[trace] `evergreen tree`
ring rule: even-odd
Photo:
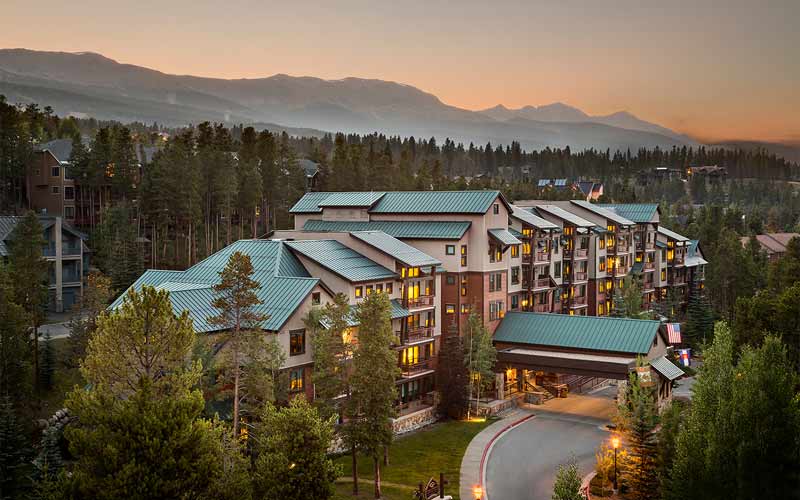
[[[47,243],[44,237],[44,230],[34,212],[30,211],[25,216],[16,226],[11,234],[9,260],[11,265],[10,274],[12,285],[15,295],[15,302],[23,307],[26,313],[33,331],[32,353],[34,382],[38,382],[39,365],[38,360],[38,328],[44,320],[48,296],[47,286],[48,278],[48,268],[46,260],[42,257],[42,249]]]
[[[26,434],[18,420],[14,406],[10,397],[6,396],[0,396],[0,499],[4,500],[9,499],[21,498],[28,485],[28,470],[27,461],[30,454],[29,444],[26,438]]]
[[[56,361],[55,354],[50,334],[47,331],[40,342],[40,353],[39,355],[40,363],[38,383],[38,387],[44,390],[49,391],[53,386]]]
[[[657,474],[660,493],[662,498],[668,497],[668,491],[672,482],[672,469],[675,459],[678,434],[685,417],[683,404],[673,400],[660,414],[660,428],[658,431],[657,454]]]
[[[707,338],[710,338],[713,333],[714,323],[713,312],[705,294],[705,290],[701,285],[698,279],[695,279],[691,285],[688,307],[687,312],[686,330],[684,334],[686,338],[685,342],[690,343],[695,346],[705,344]]]
[[[257,434],[258,440],[258,457],[255,462],[254,475],[255,493],[260,498],[303,498],[324,500],[332,498],[334,493],[334,481],[341,472],[328,455],[334,434],[334,419],[323,420],[315,409],[301,396],[292,399],[288,407],[280,408],[267,404],[261,416]]]
[[[306,328],[310,334],[313,347],[314,370],[313,377],[315,392],[314,402],[322,418],[328,418],[338,413],[339,409],[336,401],[340,396],[349,392],[348,371],[345,364],[352,355],[353,346],[348,337],[349,333],[350,306],[348,297],[343,294],[337,294],[334,298],[333,302],[326,304],[324,308],[312,310],[305,320]]]
[[[143,272],[143,256],[137,243],[137,236],[136,227],[131,223],[132,215],[130,207],[124,202],[106,211],[103,221],[98,226],[92,236],[92,246],[95,251],[96,260],[100,268],[111,280],[111,286],[117,290],[124,290],[138,278]]]
[[[86,356],[81,365],[81,372],[85,380],[95,389],[105,391],[122,398],[140,389],[142,378],[150,382],[148,392],[158,395],[167,395],[177,387],[192,385],[192,380],[200,370],[198,366],[190,366],[188,355],[195,341],[195,335],[187,310],[177,317],[173,312],[168,292],[144,285],[140,291],[129,290],[122,304],[113,311],[104,313],[97,319],[97,328],[89,341]]]
[[[399,373],[396,354],[391,346],[394,340],[394,334],[391,327],[390,304],[388,295],[375,293],[367,296],[359,306],[357,315],[359,323],[358,346],[354,353],[353,370],[351,377],[352,393],[347,416],[357,421],[355,433],[360,450],[374,461],[375,499],[381,498],[380,457],[392,442],[393,432],[390,419],[395,415],[394,404],[397,398],[395,381]]]
[[[240,384],[244,360],[244,352],[251,337],[264,334],[258,331],[259,324],[268,318],[254,309],[262,303],[255,292],[261,287],[252,277],[254,270],[249,256],[238,251],[231,254],[225,267],[220,273],[220,283],[214,285],[215,298],[212,305],[219,310],[219,314],[209,318],[209,322],[224,329],[223,336],[231,361],[230,369],[233,381],[233,433],[234,437],[239,435]]]
[[[492,337],[486,328],[480,316],[473,310],[468,318],[467,329],[465,337],[465,347],[468,353],[465,357],[471,382],[470,387],[470,399],[474,393],[476,400],[476,411],[477,413],[480,399],[481,391],[490,387],[494,382],[494,368],[496,361],[496,350],[492,342]]]
[[[578,471],[577,464],[574,459],[565,465],[559,465],[553,490],[552,500],[582,500],[583,497],[580,491],[581,483],[581,478]]]
[[[7,268],[0,262],[0,398],[10,398],[13,403],[22,402],[29,395],[30,379],[28,372],[30,365],[31,355],[29,326],[29,319],[24,309],[14,301],[14,292]]]
[[[643,500],[654,498],[657,490],[656,461],[656,452],[657,438],[655,431],[658,424],[658,415],[654,392],[652,388],[642,386],[636,373],[632,373],[629,379],[625,399],[619,407],[618,428],[623,434],[628,447],[628,457],[622,471],[622,479],[628,490],[628,497],[637,500]],[[643,366],[640,359],[638,365]]]
[[[49,425],[42,433],[42,438],[39,447],[38,455],[34,461],[34,465],[36,469],[36,478],[37,482],[52,481],[56,479],[63,468],[63,460],[61,450],[62,429],[58,426],[54,425]]]
[[[469,373],[465,358],[465,350],[460,336],[456,335],[443,336],[439,353],[439,388],[440,396],[439,409],[444,416],[455,419],[461,419],[466,415],[469,403],[468,398]]]
[[[76,313],[70,319],[68,326],[70,333],[68,339],[70,350],[70,356],[66,362],[71,366],[77,367],[85,355],[89,339],[97,327],[97,318],[106,307],[112,298],[111,279],[99,272],[91,272],[87,278],[87,284],[83,291],[81,299],[76,308]]]

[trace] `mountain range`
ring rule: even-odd
[[[0,92],[10,102],[49,105],[60,115],[90,116],[103,120],[155,122],[166,125],[179,126],[208,120],[233,124],[253,124],[260,128],[281,129],[300,135],[320,135],[323,131],[364,133],[379,132],[405,136],[450,138],[458,142],[505,144],[517,139],[526,149],[569,146],[574,149],[594,148],[615,150],[696,145],[691,138],[623,111],[605,116],[591,116],[576,108],[560,103],[511,109],[501,105],[481,111],[472,111],[445,104],[436,96],[409,85],[373,79],[349,78],[334,80],[279,74],[265,78],[245,79],[223,79],[169,74],[139,66],[124,64],[92,52],[75,53],[36,51],[24,49],[0,49]]]

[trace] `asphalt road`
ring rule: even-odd
[[[609,438],[609,433],[599,428],[608,422],[602,412],[596,412],[599,401],[579,401],[573,396],[558,403],[574,403],[576,408],[592,411],[546,411],[547,404],[538,411],[534,408],[536,416],[499,437],[488,456],[486,468],[486,487],[489,500],[551,500],[552,489],[558,465],[564,463],[573,455],[578,463],[581,477],[592,471],[595,463],[595,454],[602,441]],[[606,399],[601,405],[610,410],[614,400]]]

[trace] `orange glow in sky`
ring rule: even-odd
[[[136,2],[86,0],[81,2],[4,0],[0,48],[21,47],[41,50],[94,51],[121,62],[145,66],[169,73],[228,78],[263,77],[278,73],[334,79],[353,76],[403,82],[434,94],[448,104],[476,110],[502,104],[510,107],[565,102],[595,116],[626,110],[644,119],[704,139],[800,140],[800,31],[793,25],[800,17],[800,3],[796,0],[671,0],[665,3],[636,0],[527,0],[490,2],[466,0],[456,3],[439,0],[392,2],[372,0],[345,0],[334,2],[270,2],[251,0],[143,0]]]

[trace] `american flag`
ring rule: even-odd
[[[681,339],[680,323],[668,323],[666,324],[668,336],[668,340],[670,344],[680,344],[682,340]]]

